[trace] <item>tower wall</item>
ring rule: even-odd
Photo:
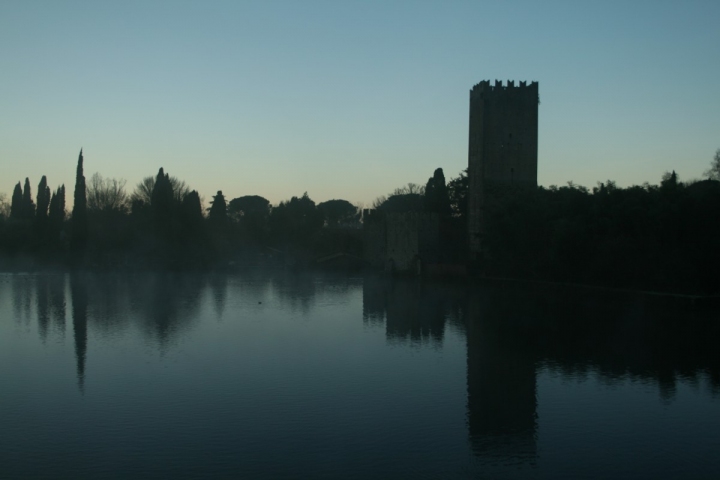
[[[471,255],[476,258],[482,249],[482,239],[484,220],[484,198],[488,189],[494,185],[503,186],[537,186],[538,108],[539,91],[537,82],[520,82],[516,86],[514,81],[509,81],[503,87],[502,82],[496,80],[494,86],[488,81],[480,81],[470,92],[468,175],[469,175],[468,216],[469,247]]]

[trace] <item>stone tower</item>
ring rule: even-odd
[[[478,259],[483,247],[484,211],[485,196],[493,186],[537,186],[538,111],[539,97],[538,83],[522,81],[516,86],[514,81],[508,81],[505,87],[501,81],[496,80],[494,86],[488,81],[482,81],[473,87],[470,93],[468,175],[469,179],[468,206],[468,220],[469,248],[471,259]]]

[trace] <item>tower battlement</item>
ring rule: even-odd
[[[489,80],[484,80],[474,85],[472,91],[478,90],[491,91],[500,91],[517,88],[520,89],[524,89],[528,88],[533,89],[538,89],[538,82],[533,81],[528,85],[528,81],[519,81],[517,87],[514,80],[507,80],[504,86],[502,81],[496,79],[493,86]]]

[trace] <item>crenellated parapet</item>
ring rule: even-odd
[[[510,90],[533,90],[538,91],[538,82],[534,81],[529,83],[526,81],[519,81],[517,85],[516,85],[514,80],[507,80],[504,86],[502,80],[495,80],[492,86],[489,80],[483,80],[478,83],[472,88],[471,92],[503,92]]]

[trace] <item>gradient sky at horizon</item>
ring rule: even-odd
[[[4,0],[0,5],[0,191],[9,195],[16,182],[30,176],[34,196],[42,174],[53,189],[62,182],[72,191],[78,150],[84,148],[86,178],[95,173],[127,180],[129,189],[160,167],[183,180],[207,199],[221,189],[228,199],[251,194],[263,195],[274,204],[306,191],[317,203],[337,197],[369,205],[373,199],[409,182],[424,184],[438,166],[449,179],[467,166],[468,91],[482,79],[539,81],[539,183],[546,186],[570,181],[590,187],[609,178],[623,186],[659,182],[662,173],[674,169],[685,180],[702,177],[720,143],[720,3],[716,1],[437,1],[209,1],[125,1],[121,2]]]

